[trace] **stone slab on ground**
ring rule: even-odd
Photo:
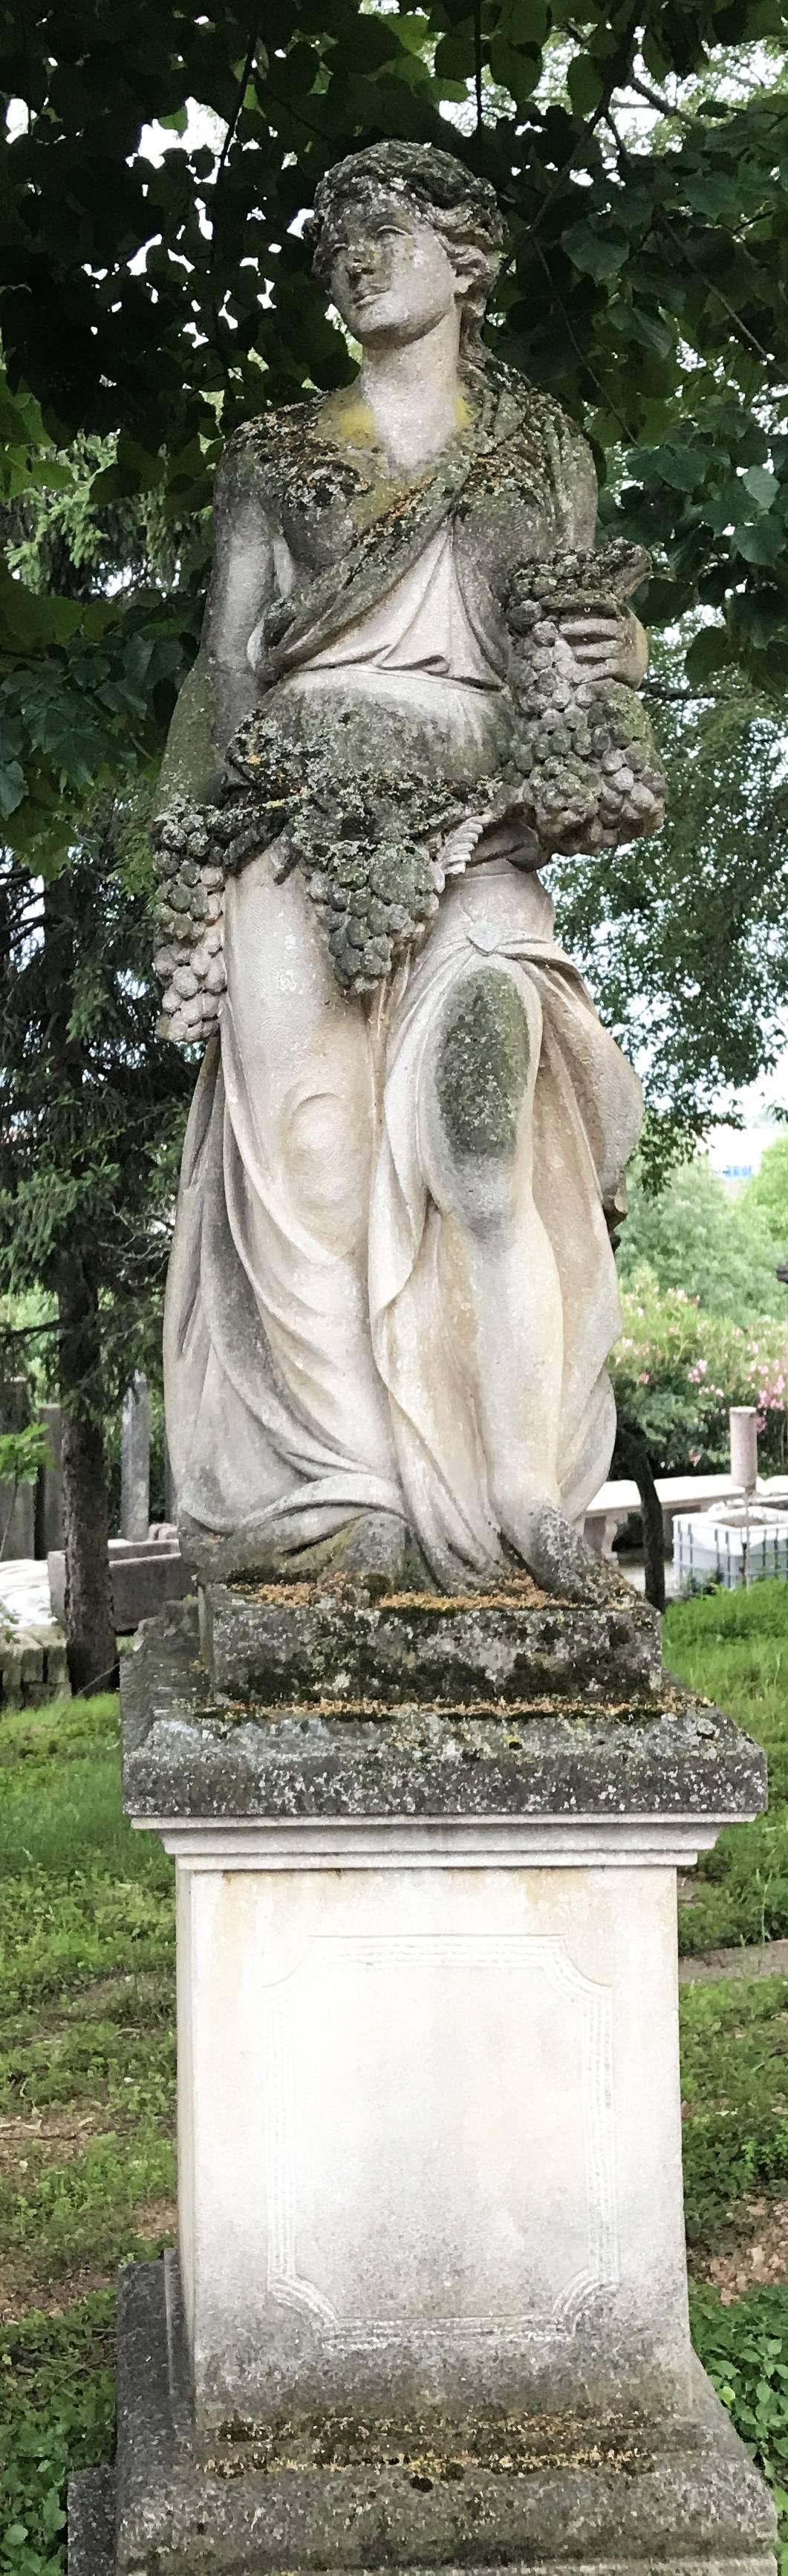
[[[67,2556],[68,2576],[112,2576],[115,2565],[115,2518],[116,2484],[114,2467],[102,2466],[71,2475],[68,2484],[68,2529]]]
[[[52,1615],[46,1566],[31,1557],[0,1562],[0,1710],[34,1706],[71,1695],[65,1636]]]
[[[0,1633],[0,1710],[40,1706],[50,1701],[71,1696],[65,1638],[53,1624],[40,1629],[15,1627],[10,1634]]]
[[[401,1704],[416,1692],[422,1704],[457,1708],[476,1697],[511,1704],[528,1697],[571,1695],[586,1705],[661,1688],[661,1653],[658,1616],[645,1602],[636,1603],[614,1569],[600,1584],[601,1598],[586,1606],[546,1598],[526,1574],[464,1597],[402,1592],[360,1585],[209,1584],[200,1593],[202,1653],[216,1688],[222,1695],[273,1705],[302,1698]]]
[[[52,1608],[48,1572],[46,1563],[31,1557],[0,1560],[0,1613],[22,1627],[42,1630],[48,1626],[55,1630],[57,1623]]]
[[[193,1590],[193,1576],[181,1557],[178,1545],[159,1538],[151,1538],[143,1542],[109,1541],[109,1553],[114,1625],[119,1634],[132,1633],[142,1620],[154,1617],[168,1602],[180,1600]],[[47,1573],[52,1605],[58,1618],[63,1619],[65,1604],[65,1557],[63,1551],[51,1551],[47,1560]]]
[[[688,2415],[657,2422],[567,2417],[505,2419],[498,2407],[470,2422],[432,2416],[403,2422],[299,2417],[260,2429],[249,2423],[200,2442],[188,2414],[176,2261],[130,2266],[120,2282],[115,2558],[118,2576],[193,2576],[206,2562],[226,2576],[282,2570],[469,2569],[528,2565],[550,2576],[565,2568],[578,2576],[669,2568],[672,2575],[774,2576],[775,2517],[771,2497],[698,2364]],[[107,2576],[110,2506],[108,2473],[92,2471],[71,2480],[69,2576]]]
[[[124,1804],[138,1823],[169,1817],[307,1818],[312,1816],[501,1817],[654,1815],[731,1820],[761,1812],[767,1795],[764,1752],[715,1708],[662,1676],[659,1693],[625,1694],[589,1708],[580,1697],[497,1700],[482,1669],[470,1695],[476,1710],[403,1700],[399,1705],[303,1696],[270,1708],[220,1700],[200,1659],[197,1602],[184,1601],[142,1627],[122,1665]]]
[[[52,1699],[71,1696],[65,1637],[52,1615],[46,1566],[31,1557],[0,1561],[0,1710],[40,1705]]]
[[[783,1938],[757,1945],[734,1945],[716,1948],[705,1953],[681,1957],[679,1964],[679,1978],[681,1983],[715,1982],[730,1979],[755,1979],[772,1976],[788,1977],[788,1939]]]

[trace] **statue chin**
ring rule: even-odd
[[[664,786],[645,711],[616,671],[643,675],[642,635],[627,602],[648,568],[642,549],[593,543],[595,488],[589,450],[555,404],[497,367],[478,341],[482,280],[494,277],[502,228],[491,190],[448,157],[394,144],[357,155],[320,185],[314,222],[319,275],[353,261],[367,329],[412,292],[408,387],[418,341],[423,419],[450,423],[443,447],[392,483],[389,462],[407,380],[387,368],[381,390],[313,400],[247,424],[231,444],[216,484],[216,571],[203,645],[174,717],[155,830],[163,1033],[205,1050],[187,1135],[164,1326],[166,1411],[184,1554],[203,1580],[347,1578],[453,1594],[523,1577],[566,1599],[611,1589],[576,1532],[609,1467],[615,1424],[606,1360],[621,1323],[608,1223],[641,1122],[640,1087],[558,944],[540,863],[656,828]],[[475,246],[458,351],[452,242]],[[418,293],[451,287],[441,330],[418,340]],[[224,766],[211,804],[204,795],[206,739],[219,744]],[[361,294],[362,261],[379,261],[380,293]]]

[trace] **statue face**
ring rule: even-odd
[[[369,218],[359,209],[349,209],[338,232],[331,274],[331,295],[349,332],[364,346],[407,343],[424,335],[453,310],[462,287],[438,233],[394,203]]]

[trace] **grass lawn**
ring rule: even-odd
[[[174,2233],[174,1952],[171,1866],[154,1837],[133,1835],[120,1812],[116,1701],[109,1697],[0,1718],[0,2571],[35,2576],[63,2565],[66,2469],[109,2456],[112,2444],[114,2283],[119,2261],[156,2252]],[[760,2285],[725,2305],[713,2285],[714,2267],[729,2263],[735,2288],[739,2250],[784,2225],[788,2282],[788,1978],[685,1987],[682,1999],[686,2195],[696,2341],[739,2426],[783,2495],[788,2489],[788,2286]],[[718,1852],[704,1857],[681,1909],[681,1942],[685,1951],[788,1933],[788,1586],[765,1585],[746,1595],[708,1597],[670,1609],[664,1650],[671,1669],[721,1703],[768,1746],[773,1804],[767,1820],[724,1836]]]

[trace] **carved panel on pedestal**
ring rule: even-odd
[[[619,2279],[614,2147],[612,1994],[609,1986],[578,1971],[559,1938],[430,1935],[316,1935],[261,1996],[269,2296],[310,2318],[324,2347],[337,2353],[385,2348],[387,2342],[458,2350],[488,2338],[512,2348],[571,2337],[590,2304]]]

